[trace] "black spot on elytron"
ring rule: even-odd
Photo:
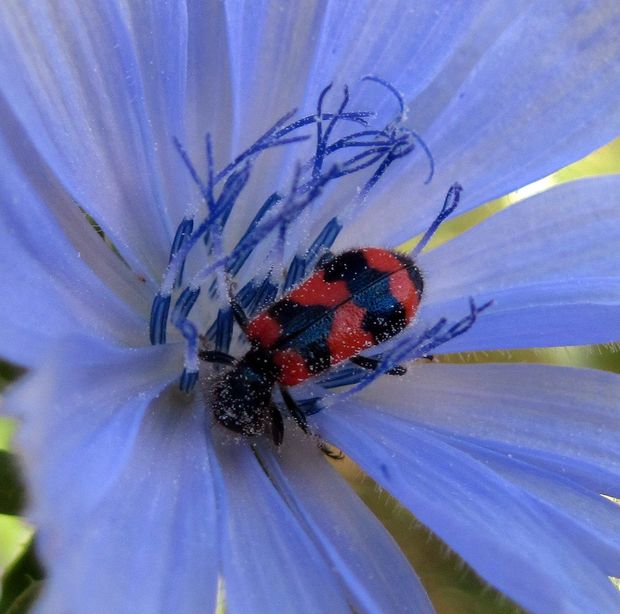
[[[352,301],[358,306],[363,308],[371,313],[389,312],[401,306],[391,293],[389,276],[379,275],[374,281],[374,283],[370,284],[359,290],[354,294],[352,294]]]
[[[415,265],[412,267],[408,267],[407,271],[410,278],[417,291],[418,296],[421,300],[424,288],[424,282],[422,274],[419,268]]]
[[[392,295],[389,284],[389,276],[380,275],[372,285],[368,285],[353,295],[351,300],[366,311],[362,323],[362,328],[373,336],[377,344],[383,342],[397,334],[407,326],[406,312],[402,304]]]
[[[406,327],[408,323],[404,308],[400,302],[395,299],[390,289],[390,275],[368,266],[365,256],[362,252],[354,250],[341,254],[326,264],[324,269],[326,281],[345,280],[353,303],[362,308],[366,311],[362,324],[362,328],[373,336],[378,344],[394,336]],[[414,267],[412,260],[403,254],[399,259],[408,270],[410,266]]]
[[[303,346],[300,352],[306,363],[308,369],[312,374],[316,374],[328,369],[331,365],[331,355],[325,339],[319,341],[315,341]]]
[[[325,318],[330,316],[330,308],[319,305],[303,305],[286,298],[279,301],[269,308],[268,312],[271,317],[277,320],[280,325],[282,332],[280,339],[275,345],[276,348],[284,347],[287,341],[294,338],[299,339],[301,334],[307,329]]]
[[[348,291],[355,303],[365,307],[365,300],[362,295],[370,293],[374,293],[373,289],[378,283],[381,291],[389,290],[389,275],[369,266],[365,256],[361,251],[353,250],[339,255],[326,265],[324,275],[325,281],[335,281],[342,280],[346,281]]]
[[[393,252],[393,254],[399,261],[403,266],[407,267],[414,266],[414,262],[408,255],[398,252]]]
[[[418,297],[421,298],[424,287],[424,283],[421,271],[420,270],[411,258],[404,254],[396,252],[394,254],[400,262],[404,265],[413,284],[417,291]]]
[[[300,354],[304,360],[309,371],[313,374],[319,373],[331,366],[331,354],[327,342],[333,324],[334,314],[332,310],[326,309],[322,317],[317,320],[293,337],[281,340],[278,344],[278,349],[292,348]]]
[[[403,306],[398,302],[395,307],[389,311],[385,311],[367,312],[364,317],[362,327],[368,332],[372,334],[377,343],[385,341],[402,331],[408,324]]]
[[[348,291],[354,298],[371,287],[382,282],[381,290],[389,289],[389,282],[385,281],[391,276],[384,271],[380,271],[370,266],[361,250],[350,250],[335,257],[320,267],[324,270],[324,279],[329,282],[344,280],[347,284]],[[392,252],[407,272],[417,291],[419,298],[422,295],[424,284],[421,272],[409,256],[396,252]],[[360,302],[355,302],[361,306]]]
[[[369,269],[365,258],[362,252],[357,250],[351,250],[336,256],[323,265],[324,275],[325,282],[333,282],[343,280],[348,281],[361,275],[365,271]]]

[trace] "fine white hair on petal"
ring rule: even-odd
[[[508,454],[504,451],[496,451],[483,447],[467,438],[462,441],[450,436],[451,442],[485,464],[506,480],[518,486],[539,504],[541,517],[551,516],[560,528],[561,533],[565,536],[591,561],[597,566],[603,575],[615,576],[619,573],[620,541],[620,515],[616,504],[603,497],[598,493],[577,484],[565,475],[558,475],[556,468],[545,469],[524,460]]]
[[[617,399],[620,392],[620,376],[595,370],[532,364],[426,364],[411,368],[408,376],[395,380],[379,379],[355,400],[366,407],[381,406],[381,410],[455,437],[468,438],[482,446],[502,450],[545,468],[556,467],[563,476],[597,493],[620,496],[620,449],[617,444],[620,427]]]

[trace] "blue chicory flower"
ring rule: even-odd
[[[620,128],[620,11],[615,2],[317,2],[67,2],[5,3],[0,7],[2,204],[0,211],[2,355],[31,371],[10,393],[3,408],[21,422],[19,438],[32,498],[29,515],[38,528],[38,548],[49,573],[39,612],[211,612],[222,582],[228,611],[433,611],[423,587],[387,532],[325,460],[313,439],[289,423],[280,450],[263,437],[240,439],[213,422],[209,402],[213,365],[202,365],[199,382],[190,394],[179,390],[179,375],[191,373],[199,341],[238,354],[244,346],[230,331],[222,266],[204,278],[197,302],[177,303],[181,268],[165,277],[169,260],[204,218],[211,194],[231,196],[205,241],[195,246],[183,266],[183,284],[218,255],[236,254],[242,262],[226,260],[239,292],[247,288],[246,307],[256,310],[274,282],[280,289],[292,263],[305,272],[312,247],[394,246],[429,227],[450,184],[464,184],[460,212],[538,179],[611,140]],[[334,391],[329,379],[307,385],[322,397],[307,420],[320,437],[341,449],[470,564],[484,579],[532,612],[615,611],[620,600],[607,576],[620,576],[619,510],[601,494],[620,497],[618,376],[592,370],[521,364],[454,365],[419,361],[401,378],[382,376],[351,394]],[[421,335],[443,319],[458,323],[473,305],[488,306],[470,329],[432,350],[443,352],[601,343],[620,340],[620,211],[615,198],[620,178],[611,176],[566,184],[517,204],[418,258],[426,283],[420,315],[405,335]],[[294,172],[310,174],[307,203],[288,218],[273,204],[278,224],[246,250],[233,251],[269,195],[289,189]],[[237,166],[211,191],[219,170],[261,138],[280,116],[290,121],[306,116],[309,122]],[[182,332],[151,310],[166,283],[173,296],[169,315]],[[207,131],[216,174],[210,183],[204,138]],[[399,339],[386,356],[407,355]],[[347,108],[341,108],[344,82],[351,84]],[[336,115],[330,140],[321,138]],[[354,138],[369,139],[351,153]]]

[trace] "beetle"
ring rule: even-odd
[[[234,316],[251,343],[251,348],[239,361],[223,353],[204,350],[199,355],[204,360],[227,363],[234,366],[216,384],[214,392],[214,414],[219,423],[233,431],[249,436],[264,432],[269,423],[274,444],[279,445],[283,437],[283,423],[281,415],[272,398],[274,388],[278,383],[287,408],[302,429],[306,430],[305,416],[298,408],[287,389],[346,360],[368,369],[376,368],[378,361],[358,355],[364,350],[390,339],[404,329],[414,318],[422,296],[424,284],[421,272],[410,256],[377,246],[350,250],[321,260],[312,274],[286,295],[249,321],[238,304],[231,298]],[[387,372],[396,375],[404,374],[405,368],[398,366]]]
[[[377,369],[379,360],[359,355],[365,350],[390,339],[407,327],[415,318],[424,290],[423,276],[415,261],[441,224],[455,209],[459,203],[462,187],[456,182],[450,187],[441,210],[409,255],[381,247],[366,247],[348,250],[334,256],[329,251],[323,255],[312,274],[287,294],[249,321],[232,294],[229,298],[233,315],[251,343],[250,350],[239,360],[223,352],[203,349],[198,354],[205,361],[224,363],[233,366],[215,385],[213,403],[215,417],[221,425],[248,437],[262,433],[271,425],[271,435],[276,446],[282,442],[284,431],[282,415],[273,400],[273,391],[277,384],[288,411],[302,429],[307,432],[306,418],[287,389],[346,360],[368,369]],[[488,307],[492,300],[477,308],[470,298],[470,315],[451,327],[441,338],[441,343],[466,331],[474,323],[476,315]],[[386,372],[392,375],[403,375],[406,371],[404,367],[397,365]]]

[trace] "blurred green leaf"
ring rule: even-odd
[[[0,390],[4,389],[6,386],[14,381],[21,375],[26,371],[22,368],[17,366],[3,360],[0,360]]]
[[[34,604],[40,593],[43,585],[43,581],[33,581],[13,602],[6,611],[6,614],[26,614],[30,611],[33,604]],[[0,614],[4,614],[4,610],[0,610]]]
[[[21,555],[7,570],[2,581],[2,596],[0,600],[0,614],[20,614],[27,611],[38,595],[44,579],[44,571],[37,558],[34,547],[34,541],[32,539]]]
[[[25,489],[23,485],[19,468],[15,455],[4,450],[0,450],[0,514],[17,515],[22,511],[25,503],[26,496]]]
[[[0,416],[0,449],[9,450],[10,448],[10,444],[15,427],[14,421],[8,417]]]

